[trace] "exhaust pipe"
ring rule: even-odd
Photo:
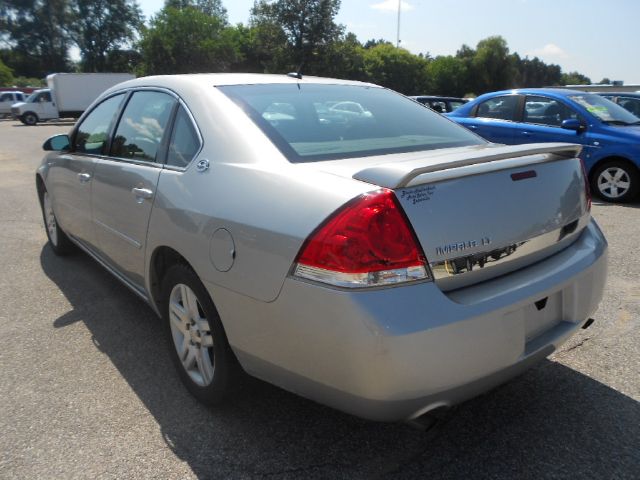
[[[594,322],[595,320],[592,318],[590,318],[583,324],[582,329],[586,329],[590,327]]]
[[[449,411],[450,405],[438,404],[432,405],[423,409],[422,413],[419,412],[404,422],[414,428],[425,432],[430,430],[443,419],[445,418],[445,414]]]

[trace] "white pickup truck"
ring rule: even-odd
[[[47,83],[49,88],[34,91],[25,101],[14,104],[11,108],[12,117],[27,125],[34,125],[39,121],[63,118],[78,118],[91,103],[105,90],[119,83],[135,78],[133,74],[119,73],[86,73],[82,74],[68,73],[55,73],[47,76]]]
[[[26,96],[20,91],[0,91],[0,117],[11,115],[11,106],[17,102],[22,102]]]

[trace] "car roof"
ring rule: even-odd
[[[223,73],[200,73],[196,74],[164,75],[142,77],[117,84],[118,89],[139,87],[146,86],[169,87],[189,84],[193,86],[204,87],[238,85],[273,84],[337,84],[341,85],[378,86],[370,83],[302,75],[301,79],[283,74]]]
[[[418,95],[416,96],[410,96],[409,98],[416,99],[420,99],[439,100],[466,100],[460,97],[445,96],[423,95]]]
[[[608,92],[596,92],[600,95],[615,96],[622,96],[640,98],[640,93],[636,92],[610,92],[606,91]]]
[[[521,88],[517,89],[507,90],[493,92],[484,95],[495,95],[502,94],[500,95],[515,94],[547,94],[559,96],[564,97],[575,95],[595,94],[592,92],[586,92],[578,90],[565,89],[557,88]]]

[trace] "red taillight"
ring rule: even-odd
[[[407,220],[392,191],[382,190],[377,192],[364,195],[347,204],[328,219],[307,239],[298,256],[294,273],[298,276],[336,285],[352,287],[383,285],[428,278],[425,257]]]
[[[591,210],[592,200],[590,190],[589,180],[584,162],[581,158],[580,160],[584,181],[585,189],[585,193],[587,201],[587,210],[589,211]]]

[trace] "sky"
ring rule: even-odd
[[[560,65],[564,72],[578,71],[597,83],[604,78],[623,81],[627,84],[640,84],[640,0],[616,0],[605,2],[601,0],[401,0],[400,29],[400,45],[415,53],[428,53],[432,56],[455,54],[463,43],[474,48],[480,40],[493,35],[500,35],[506,39],[511,52],[516,52],[522,57],[538,57],[546,62]],[[336,21],[358,36],[360,41],[383,38],[395,44],[397,37],[398,0],[343,0]],[[254,0],[222,0],[232,24],[247,23]],[[138,0],[147,19],[162,9],[165,0]]]

